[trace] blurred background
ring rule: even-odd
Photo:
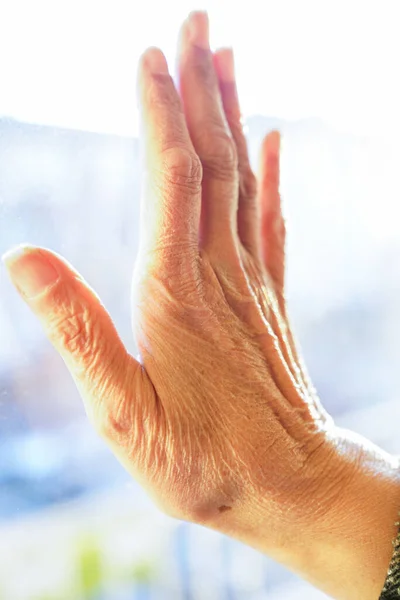
[[[130,352],[137,354],[130,326],[130,280],[139,243],[140,171],[135,82],[137,58],[148,45],[161,46],[173,69],[178,28],[191,9],[209,9],[213,47],[234,45],[237,75],[251,157],[256,169],[261,138],[273,128],[282,132],[281,189],[288,226],[288,295],[290,312],[311,376],[322,400],[339,425],[354,429],[391,452],[400,453],[398,379],[400,360],[400,265],[399,95],[396,76],[400,46],[394,2],[318,2],[260,1],[206,3],[121,0],[51,0],[3,0],[0,11],[0,253],[21,242],[44,245],[64,255],[83,275],[102,298]],[[13,288],[3,267],[0,271],[0,600],[279,600],[321,600],[326,597],[275,562],[234,541],[200,527],[170,519],[157,510],[89,426],[79,396],[64,365]]]

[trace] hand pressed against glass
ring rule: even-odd
[[[283,249],[264,253],[273,263],[276,284],[263,265],[255,178],[251,172],[241,126],[229,51],[224,51],[213,57],[208,45],[208,22],[201,13],[184,24],[181,34],[179,60],[179,95],[160,51],[152,49],[144,56],[140,68],[140,86],[146,165],[140,248],[134,278],[134,329],[141,356],[138,379],[142,389],[115,405],[100,418],[106,434],[128,453],[128,467],[145,478],[144,482],[166,510],[181,517],[208,522],[250,516],[249,504],[262,496],[272,515],[304,513],[303,500],[312,493],[318,499],[321,485],[317,471],[329,469],[324,430],[326,415],[315,398],[297,362],[282,309]],[[267,141],[265,152],[276,160],[265,167],[275,171],[274,193],[270,193],[271,172],[265,174],[263,229],[274,229],[277,239],[264,238],[270,243],[283,244],[283,225],[277,197],[278,133]],[[271,521],[271,538],[277,534]],[[270,225],[275,218],[279,227]],[[232,515],[220,516],[231,509]]]
[[[370,553],[351,559],[351,544],[343,543],[325,565],[319,556],[328,545],[328,534],[348,521],[341,514],[344,490],[349,490],[349,523],[357,513],[363,515],[356,531],[364,545],[365,516],[357,502],[361,484],[355,484],[366,450],[337,429],[319,401],[296,351],[284,300],[284,228],[279,199],[279,134],[273,131],[263,142],[259,186],[251,170],[240,118],[231,50],[210,51],[205,13],[192,13],[181,29],[179,59],[179,91],[175,87],[160,50],[151,48],[143,55],[138,72],[146,170],[141,211],[140,249],[134,271],[132,313],[134,334],[140,351],[140,363],[127,353],[99,299],[67,262],[48,250],[29,247],[7,259],[12,279],[43,324],[47,334],[64,359],[82,395],[89,418],[123,464],[168,514],[215,528],[263,550],[338,597],[346,584],[337,580],[343,555],[350,570],[361,561],[369,566]]]

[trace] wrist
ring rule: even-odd
[[[258,497],[243,511],[247,518],[231,523],[228,518],[224,527],[213,527],[265,553],[332,597],[341,600],[350,600],[361,598],[365,600],[378,600],[385,580],[393,550],[392,541],[396,537],[398,516],[400,509],[400,472],[399,461],[368,440],[349,430],[333,427],[327,434],[326,450],[320,455],[313,469],[315,474],[309,477],[296,501],[297,509],[278,505],[274,511],[264,508],[263,499]]]
[[[303,526],[297,549],[295,539],[292,551],[284,549],[277,558],[302,577],[334,598],[341,600],[351,600],[355,598],[378,600],[385,580],[393,550],[392,542],[398,532],[397,523],[400,509],[400,471],[398,459],[390,455],[368,440],[349,430],[335,427],[330,436],[330,442],[335,449],[335,456],[324,493],[332,501],[323,503],[324,509],[316,518]]]

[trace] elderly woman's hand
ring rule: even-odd
[[[365,452],[359,443],[349,441],[323,409],[299,359],[287,315],[284,296],[284,228],[279,199],[279,133],[270,133],[263,144],[259,188],[249,165],[246,143],[241,126],[231,51],[210,52],[206,14],[194,12],[182,26],[179,57],[179,92],[175,87],[162,52],[150,48],[140,61],[139,84],[146,168],[141,213],[140,246],[134,274],[133,297],[133,328],[140,355],[140,363],[127,353],[109,317],[96,295],[64,259],[45,249],[27,247],[5,258],[15,285],[44,325],[47,335],[63,357],[81,393],[90,420],[120,460],[168,514],[216,528],[265,551],[328,591],[338,591],[327,581],[319,581],[318,560],[337,521],[346,489],[356,498],[360,490],[355,484]],[[330,571],[336,571],[340,558],[331,556]],[[354,519],[359,506],[345,506]],[[340,550],[353,565],[348,546]]]

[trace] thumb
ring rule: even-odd
[[[134,424],[132,411],[136,401],[132,396],[134,390],[138,390],[134,380],[141,366],[126,350],[109,315],[98,297],[83,279],[64,258],[49,250],[28,245],[23,245],[9,251],[2,258],[13,283],[22,297],[39,319],[48,338],[65,362],[76,384],[84,402],[86,413],[100,435],[108,438],[114,429],[117,433],[129,432]]]

